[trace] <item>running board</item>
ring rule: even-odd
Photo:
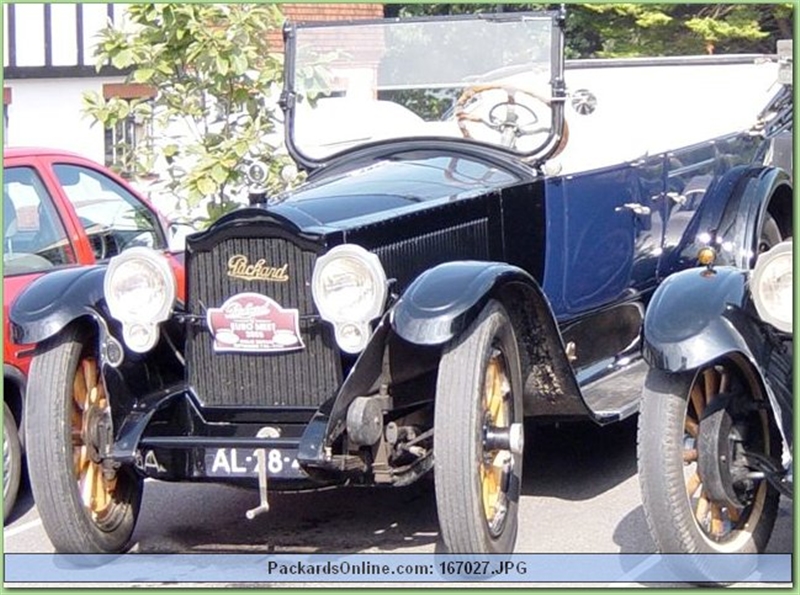
[[[648,370],[648,365],[643,359],[639,359],[625,367],[617,370],[583,387],[582,392],[585,404],[589,407],[596,422],[602,425],[619,421],[637,413],[646,375]]]

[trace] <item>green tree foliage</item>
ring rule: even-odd
[[[129,71],[128,80],[155,88],[158,92],[152,100],[106,99],[94,92],[84,95],[85,112],[107,129],[132,114],[141,119],[151,119],[149,149],[129,153],[128,173],[135,175],[155,170],[167,173],[166,187],[180,199],[179,204],[189,211],[207,198],[208,219],[213,219],[238,204],[230,198],[242,190],[243,182],[243,163],[251,158],[270,163],[269,190],[276,191],[285,185],[281,173],[289,158],[275,153],[282,140],[275,132],[275,102],[282,78],[282,55],[271,51],[267,34],[281,25],[282,17],[275,4],[130,4],[127,23],[101,31],[97,54],[98,66],[109,63],[118,68]]]
[[[777,39],[792,39],[793,4],[720,4],[716,3],[696,4],[605,4],[568,4],[567,9],[567,57],[574,58],[686,55],[710,53],[774,53]],[[555,9],[560,5],[554,4],[509,3],[505,4],[391,4],[386,6],[386,16],[399,16]]]

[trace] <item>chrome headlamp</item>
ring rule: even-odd
[[[352,244],[346,244],[335,247],[317,260],[312,277],[312,295],[321,317],[334,325],[337,344],[344,352],[355,354],[361,352],[366,346],[370,334],[369,323],[382,313],[387,293],[387,281],[385,273],[378,257],[359,246]]]
[[[159,324],[169,317],[176,298],[176,281],[168,260],[160,253],[144,247],[133,247],[110,260],[104,280],[104,295],[111,315],[123,324],[123,340],[131,350],[140,353],[146,352],[154,347],[159,337]]]
[[[791,333],[793,320],[793,283],[792,240],[787,240],[777,245],[759,256],[751,276],[751,292],[759,316],[766,322],[774,326],[782,332]]]

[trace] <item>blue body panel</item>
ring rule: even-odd
[[[543,288],[558,319],[567,321],[612,304],[633,299],[647,299],[659,282],[671,273],[694,265],[701,234],[717,229],[731,210],[732,201],[756,210],[756,215],[745,219],[732,216],[737,232],[730,230],[726,236],[732,254],[754,249],[753,236],[760,220],[759,215],[775,188],[785,177],[770,169],[771,174],[761,173],[764,168],[747,165],[759,146],[749,134],[737,134],[679,149],[673,152],[644,158],[638,162],[546,179],[547,252]]]

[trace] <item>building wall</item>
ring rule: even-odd
[[[103,83],[121,82],[122,78],[87,77],[83,78],[5,80],[4,87],[12,89],[12,101],[7,106],[8,125],[5,143],[9,146],[41,146],[69,150],[83,155],[102,163],[104,159],[104,136],[101,126],[91,126],[91,120],[83,115],[82,98],[84,92],[91,91],[102,92]]]
[[[82,94],[87,91],[101,91],[104,83],[123,81],[123,76],[97,76],[95,67],[94,51],[96,34],[111,19],[118,22],[124,19],[125,5],[101,4],[29,4],[3,3],[3,53],[5,109],[4,145],[13,146],[41,146],[72,150],[102,163],[104,159],[104,134],[102,129],[83,116]]]

